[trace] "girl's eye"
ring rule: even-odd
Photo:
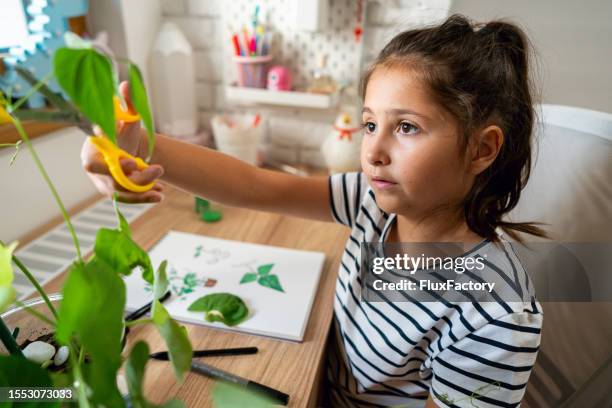
[[[400,134],[406,134],[404,135],[414,134],[418,132],[419,128],[412,124],[408,122],[401,122],[398,129]]]
[[[366,122],[363,124],[364,130],[365,128],[366,133],[374,133],[376,129],[376,124],[375,124],[372,122]]]

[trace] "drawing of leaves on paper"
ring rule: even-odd
[[[187,273],[183,278],[183,281],[184,285],[190,288],[197,286],[198,282],[198,280],[196,274],[192,272],[189,272],[191,273]]]
[[[240,284],[247,283],[254,281],[256,281],[258,277],[257,273],[246,273],[242,278],[240,282]]]
[[[230,257],[230,252],[226,251],[216,248],[209,248],[211,249],[206,248],[202,245],[197,245],[194,250],[194,259],[204,255],[209,259],[204,260],[208,264],[215,264],[221,261]]]
[[[208,278],[198,278],[197,273],[188,271],[183,275],[173,266],[168,266],[169,271],[167,277],[169,282],[172,295],[177,297],[181,300],[185,300],[187,294],[194,292],[195,288],[199,286],[207,287],[211,287],[216,284],[216,280]],[[144,289],[147,293],[152,291],[152,285],[147,284]]]
[[[284,291],[281,285],[277,276],[272,274],[270,275],[263,276],[258,279],[258,283],[263,286],[268,287],[272,289],[277,290],[281,292],[285,292]]]
[[[264,276],[268,275],[274,264],[265,264],[267,265],[262,265],[257,268],[258,272],[258,273],[260,276]]]
[[[244,274],[240,281],[240,284],[250,283],[256,281],[261,285],[284,293],[284,291],[277,275],[273,274],[269,274],[274,265],[273,262],[269,264],[261,265],[257,267],[257,272],[252,271]]]

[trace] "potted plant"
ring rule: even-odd
[[[17,101],[12,101],[10,88],[0,92],[0,123],[12,123],[21,137],[15,147],[25,146],[52,193],[72,237],[77,257],[69,269],[60,296],[51,299],[27,268],[13,253],[18,243],[0,243],[0,313],[15,301],[15,292],[11,285],[13,278],[13,262],[36,288],[40,296],[40,306],[18,303],[20,312],[29,314],[50,331],[45,338],[54,348],[53,356],[46,359],[39,354],[34,358],[24,356],[24,344],[18,344],[15,333],[0,318],[0,340],[7,352],[0,356],[0,387],[72,387],[80,407],[102,406],[117,407],[129,404],[136,407],[152,406],[143,396],[142,383],[146,364],[149,357],[149,347],[143,340],[135,343],[126,358],[122,355],[125,327],[153,323],[166,343],[175,377],[180,383],[191,364],[192,347],[185,328],[172,319],[158,299],[168,288],[164,262],[155,270],[147,253],[134,242],[128,224],[115,204],[118,225],[116,229],[102,228],[98,230],[93,255],[86,259],[81,252],[79,241],[62,201],[21,124],[24,118],[97,124],[109,141],[116,144],[116,118],[113,100],[118,97],[118,81],[114,63],[126,64],[128,68],[132,103],[149,135],[149,157],[154,147],[153,121],[145,88],[139,68],[127,59],[113,59],[84,40],[72,39],[70,47],[58,49],[54,56],[54,72],[38,81],[28,71],[17,71],[33,85],[29,93]],[[150,318],[125,322],[126,289],[122,276],[140,272],[143,279],[152,284],[154,296]],[[28,97],[39,91],[52,106],[52,110],[30,111],[21,109]],[[124,398],[117,385],[117,376],[121,366],[125,367],[129,396]],[[53,76],[69,98],[53,93],[46,85]],[[64,369],[54,370],[50,359],[58,357],[59,349],[61,354],[58,359]],[[173,399],[164,406],[182,406],[181,402]]]

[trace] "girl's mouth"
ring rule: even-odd
[[[372,184],[378,189],[388,189],[393,187],[398,184],[389,180],[377,177],[372,177]]]

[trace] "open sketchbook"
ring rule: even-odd
[[[170,231],[150,251],[151,262],[156,269],[163,260],[168,260],[167,271],[172,297],[163,303],[173,318],[184,322],[297,341],[302,341],[325,258],[323,253],[298,250],[219,239],[199,235]],[[249,308],[249,316],[244,322],[232,327],[216,322],[212,323],[205,321],[203,312],[191,312],[186,309],[196,300],[205,295],[220,292],[229,292],[242,298]],[[135,271],[125,279],[127,290],[127,310],[131,311],[150,301],[152,297],[151,286],[142,280],[139,272]]]

